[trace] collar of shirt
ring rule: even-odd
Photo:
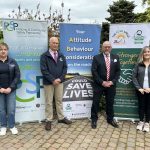
[[[4,63],[7,62],[8,62],[8,56],[7,58],[2,60],[0,58],[0,61]]]
[[[54,58],[54,50],[53,52],[50,48],[49,51],[52,57]],[[58,57],[58,52],[56,50],[55,52]]]
[[[109,58],[110,61],[110,53],[107,57],[104,52],[103,55],[106,61],[106,58]]]

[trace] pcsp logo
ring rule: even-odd
[[[11,31],[17,30],[15,29],[18,27],[18,23],[13,22],[15,21],[11,21],[9,22],[4,22],[4,30]]]

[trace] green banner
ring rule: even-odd
[[[116,95],[115,99],[114,106],[115,117],[124,118],[131,118],[138,119],[138,105],[134,87],[132,81],[132,71],[134,66],[137,61],[137,58],[141,49],[125,48],[123,49],[113,49],[112,52],[117,54],[118,55],[119,55],[121,67],[121,74],[117,84]]]

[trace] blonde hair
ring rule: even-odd
[[[1,44],[0,42],[0,47],[3,46],[5,46],[7,49],[8,51],[9,48],[7,44],[3,42]]]
[[[144,46],[146,47],[143,47],[139,55],[138,59],[138,63],[142,63],[143,61],[143,56],[144,52],[146,49],[150,49],[150,47],[148,46]]]

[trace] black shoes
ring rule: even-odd
[[[61,120],[58,120],[58,123],[63,123],[68,125],[72,123],[72,121],[71,121],[66,118],[65,118]]]
[[[45,125],[45,130],[50,131],[51,129],[51,122],[49,121],[47,121]]]
[[[107,121],[109,125],[110,124],[111,125],[115,128],[119,128],[119,125],[115,122],[117,121],[113,120],[111,121]]]
[[[97,125],[97,121],[92,121],[91,124],[92,129],[96,129]]]

